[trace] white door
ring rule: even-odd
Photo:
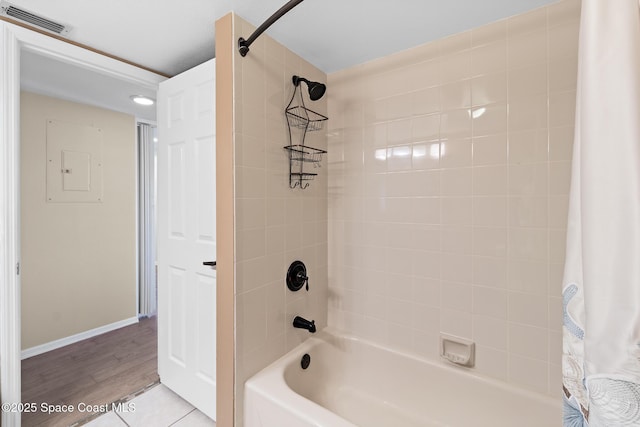
[[[216,419],[216,273],[214,268],[202,264],[214,260],[216,252],[215,160],[215,60],[211,60],[160,84],[158,95],[158,193],[157,197],[158,287],[158,370],[161,382],[211,418]]]

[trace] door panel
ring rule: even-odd
[[[212,60],[160,84],[158,96],[158,346],[158,370],[162,383],[214,420],[216,408],[216,270],[201,263],[215,260],[216,251],[215,206],[215,62]]]

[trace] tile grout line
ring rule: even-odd
[[[197,408],[193,407],[193,409],[183,416],[174,422],[168,425],[168,427],[174,426],[175,425],[197,410]]]
[[[115,415],[123,422],[125,426],[130,427],[131,427],[124,419],[121,415],[114,411]]]

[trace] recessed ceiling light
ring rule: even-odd
[[[132,95],[130,98],[132,101],[140,105],[146,106],[150,106],[154,104],[155,100],[151,98],[147,97],[143,95]]]

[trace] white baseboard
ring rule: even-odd
[[[43,344],[29,348],[21,351],[21,359],[25,359],[31,357],[50,351],[90,338],[127,326],[138,323],[138,316],[126,319],[83,332]]]

